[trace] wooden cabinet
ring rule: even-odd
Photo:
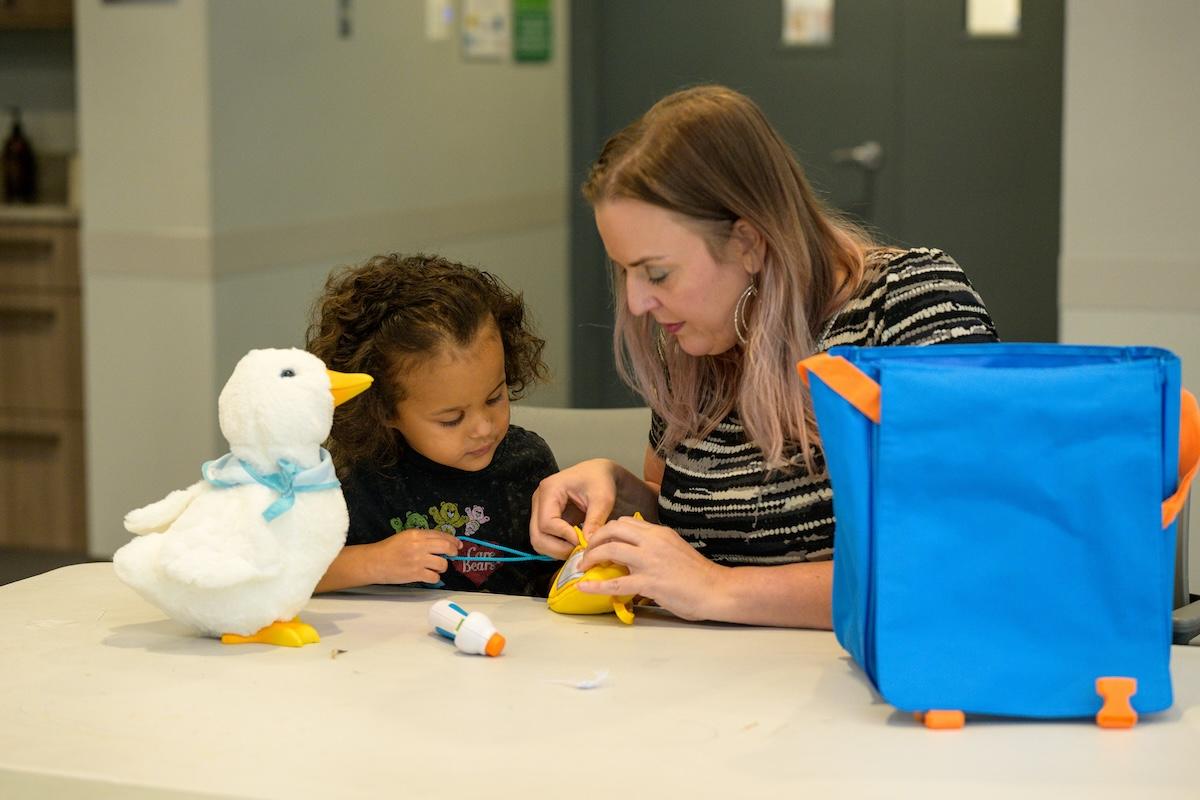
[[[82,349],[78,254],[78,224],[69,212],[56,219],[37,220],[35,214],[7,214],[0,208],[0,546],[84,553],[87,547],[84,460]]]
[[[73,19],[73,0],[0,0],[0,29],[49,29],[70,27]]]

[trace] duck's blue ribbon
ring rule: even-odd
[[[321,447],[318,465],[304,470],[288,459],[277,460],[278,471],[264,474],[260,472],[247,462],[236,458],[230,453],[214,461],[205,462],[201,468],[202,477],[216,488],[223,489],[249,484],[253,482],[265,486],[280,496],[262,512],[264,519],[270,522],[294,507],[296,493],[328,490],[340,487],[329,453]]]

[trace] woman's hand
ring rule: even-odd
[[[589,546],[578,568],[582,571],[605,562],[613,562],[627,566],[630,575],[603,581],[583,581],[578,584],[580,590],[588,593],[612,595],[639,595],[653,600],[659,605],[684,619],[695,620],[713,618],[708,606],[723,591],[721,583],[729,569],[709,561],[670,528],[630,517],[622,517],[606,524],[588,538]]]
[[[371,549],[370,558],[371,582],[395,584],[418,582],[436,583],[441,580],[440,576],[448,567],[447,555],[457,555],[462,545],[458,538],[441,531],[412,529],[397,533],[385,539],[367,546]]]
[[[609,459],[592,459],[563,470],[542,480],[532,498],[530,525],[530,542],[535,551],[559,559],[566,559],[579,542],[572,526],[582,523],[585,536],[605,523],[616,503],[619,466]]]

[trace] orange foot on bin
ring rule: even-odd
[[[930,710],[926,712],[914,712],[915,721],[922,722],[928,729],[961,729],[965,723],[965,716],[962,710]]]

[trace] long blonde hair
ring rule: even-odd
[[[813,469],[812,446],[819,443],[808,394],[795,369],[795,362],[813,353],[822,328],[862,284],[866,254],[876,247],[866,233],[825,206],[813,193],[793,153],[751,99],[723,86],[701,86],[670,94],[606,142],[583,187],[584,197],[594,206],[608,199],[633,198],[683,215],[701,231],[714,258],[724,251],[736,221],[746,220],[762,235],[765,245],[764,264],[754,279],[757,293],[746,314],[747,339],[739,359],[736,349],[716,356],[692,357],[667,340],[650,315],[633,316],[624,299],[624,273],[613,269],[616,315],[614,341],[617,369],[623,380],[642,395],[666,425],[659,454],[669,451],[686,438],[704,438],[735,408],[749,440],[761,450],[767,469],[788,469],[802,462]]]

